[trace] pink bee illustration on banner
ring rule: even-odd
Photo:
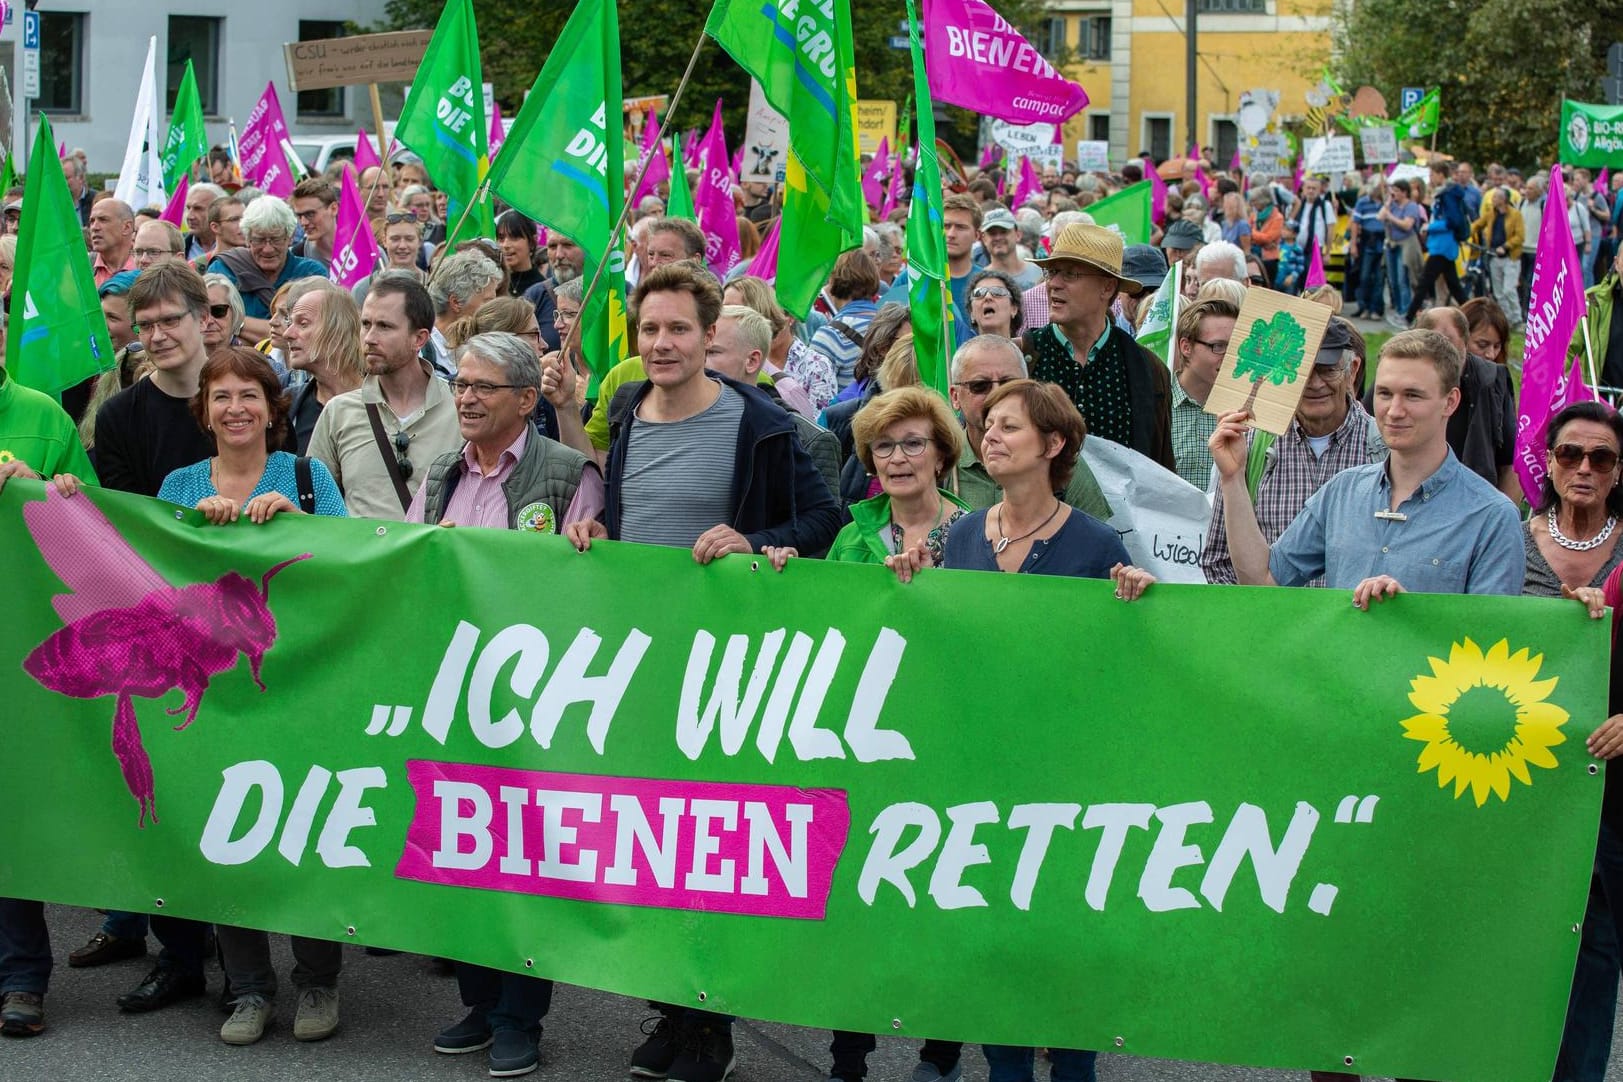
[[[214,582],[177,587],[166,581],[136,553],[86,496],[64,497],[48,485],[46,501],[29,503],[22,513],[42,557],[71,592],[53,596],[53,607],[65,626],[50,635],[25,658],[23,668],[45,688],[73,698],[92,699],[115,695],[113,749],[128,788],[140,807],[138,826],[144,828],[148,815],[157,824],[153,768],[143,744],[132,697],[158,698],[177,688],[184,693],[184,704],[167,712],[186,715],[175,731],[183,730],[195,720],[211,676],[233,670],[239,653],[247,653],[254,684],[265,690],[260,674],[263,659],[277,638],[277,625],[268,605],[269,581],[280,571],[313,555],[307,552],[272,566],[257,583],[233,570]]]

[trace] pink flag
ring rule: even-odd
[[[723,280],[742,258],[737,225],[737,214],[732,192],[733,187],[718,100],[712,127],[705,137],[700,151],[704,164],[694,195],[694,203],[700,227],[706,238],[706,261],[712,272]]]
[[[280,144],[288,136],[288,129],[273,83],[268,83],[266,88],[250,114],[238,145],[243,176],[247,183],[279,198],[291,196],[294,184]]]
[[[1241,158],[1238,150],[1236,150],[1231,158],[1228,168],[1230,172],[1239,172],[1243,169]]]
[[[1088,104],[1089,98],[1081,86],[1063,77],[1018,31],[983,0],[925,0],[922,22],[929,89],[934,99],[1017,124],[1046,123],[1060,124]]]
[[[989,140],[983,149],[979,163],[979,169],[984,170],[992,168],[998,161],[1003,152],[1001,147],[997,142]]]
[[[59,144],[59,160],[68,158],[68,153],[65,141],[64,141]]]
[[[354,158],[354,164],[358,175],[367,169],[382,165],[377,153],[375,144],[363,127],[358,132]]]
[[[651,110],[644,125],[643,142],[636,168],[638,179],[630,205],[635,208],[645,197],[656,193],[657,185],[670,179],[670,167],[663,144],[659,139],[659,125],[655,115]]]
[[[491,122],[488,137],[488,158],[494,161],[501,146],[505,141],[505,127],[500,108],[499,103],[493,103]]]
[[[1536,250],[1525,335],[1514,466],[1528,500],[1535,505],[1540,501],[1546,472],[1545,447],[1549,420],[1575,394],[1567,364],[1567,348],[1586,310],[1581,268],[1571,234],[1567,200],[1560,165],[1552,167]]]
[[[1152,219],[1154,223],[1161,224],[1167,208],[1168,188],[1160,176],[1157,168],[1150,159],[1142,159],[1151,184],[1152,198]]]
[[[870,164],[864,172],[861,182],[865,200],[870,208],[878,210],[883,203],[885,190],[881,180],[889,163],[889,151],[888,136],[882,138],[881,143]]]
[[[1602,193],[1609,196],[1609,167],[1603,167],[1600,173],[1595,180],[1595,188]]]
[[[379,249],[356,183],[354,169],[345,167],[343,175],[335,227],[335,245],[329,276],[332,281],[346,289],[351,289],[374,270],[379,258]]]
[[[1210,202],[1212,184],[1204,169],[1202,151],[1199,145],[1195,144],[1189,153],[1189,159],[1196,164],[1194,178],[1201,188],[1203,198]]]
[[[775,280],[779,246],[779,226],[782,218],[775,219],[763,240],[761,246],[748,267],[747,274],[760,278],[770,283]]]
[[[734,153],[730,163],[731,177],[734,181],[738,181],[741,176],[741,172],[743,161],[744,149],[742,142]]]
[[[1299,155],[1294,169],[1292,183],[1292,189],[1293,193],[1300,194],[1303,180],[1303,165],[1301,157]]]
[[[890,215],[898,207],[903,184],[902,170],[903,162],[899,147],[897,152],[891,156],[890,175],[890,181],[888,185],[884,204],[881,209],[880,216],[881,220],[888,220]]]
[[[184,215],[188,186],[188,177],[182,173],[175,192],[168,201],[160,219],[169,222],[179,228],[184,228]]]
[[[685,166],[693,168],[700,167],[700,144],[697,129],[688,132],[683,150],[683,159]],[[718,112],[720,104],[718,99]]]
[[[1303,285],[1303,289],[1312,289],[1326,284],[1326,277],[1321,244],[1315,243],[1310,245],[1311,251]]]
[[[1020,176],[1015,192],[1014,206],[1018,208],[1025,205],[1026,201],[1034,195],[1040,195],[1044,191],[1041,179],[1030,157],[1021,157]]]

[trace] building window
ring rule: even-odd
[[[218,94],[219,51],[222,19],[213,17],[170,15],[168,21],[167,84],[166,101],[168,110],[173,111],[188,61],[193,65],[202,110],[205,116],[220,116]]]
[[[1210,145],[1206,150],[1206,157],[1212,163],[1216,170],[1225,171],[1238,153],[1238,129],[1234,120],[1213,118],[1212,123],[1212,136]]]
[[[1266,14],[1266,0],[1198,0],[1198,12],[1203,13],[1226,14]]]
[[[1089,137],[1090,141],[1108,142],[1110,138],[1110,115],[1106,113],[1089,113],[1088,120]]]
[[[341,118],[345,115],[345,100],[343,87],[336,87],[327,89],[303,91],[297,94],[296,112],[299,116]],[[326,40],[345,36],[345,23],[341,21],[309,20],[298,20],[298,40],[302,42]]]
[[[1043,38],[1044,45],[1040,52],[1050,60],[1059,60],[1063,55],[1068,45],[1067,20],[1063,17],[1055,16],[1047,19],[1046,32]]]
[[[84,111],[83,88],[84,53],[86,21],[85,13],[40,12],[40,96],[33,101],[34,107],[43,112],[71,115],[82,115]]]
[[[1111,30],[1112,20],[1110,15],[1085,16],[1081,21],[1081,30],[1078,48],[1083,59],[1094,61],[1109,61],[1111,57]]]
[[[1173,117],[1168,116],[1146,116],[1144,120],[1145,146],[1154,161],[1163,162],[1172,156]]]

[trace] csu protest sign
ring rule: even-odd
[[[1595,168],[1602,167],[1623,168],[1623,106],[1585,103],[1564,99],[1562,103],[1560,146],[1560,161],[1565,164]]]
[[[906,587],[877,567],[795,560],[782,575],[748,555],[697,566],[688,552],[602,543],[583,555],[555,536],[282,515],[265,526],[208,527],[197,513],[116,492],[61,498],[15,478],[0,493],[1,587],[10,604],[0,630],[4,792],[37,814],[0,849],[0,894],[197,918],[434,954],[664,1001],[811,1026],[1273,1066],[1532,1082],[1550,1077],[1588,890],[1602,777],[1586,757],[1582,738],[1605,711],[1607,628],[1570,603],[1522,598],[1403,596],[1361,613],[1338,591],[1157,586],[1140,603],[1117,602],[1108,582],[928,570]]]

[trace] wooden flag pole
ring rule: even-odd
[[[381,105],[379,87],[376,82],[368,83],[371,109],[374,122],[374,138],[380,162],[386,167],[388,163],[384,137],[384,120]]]

